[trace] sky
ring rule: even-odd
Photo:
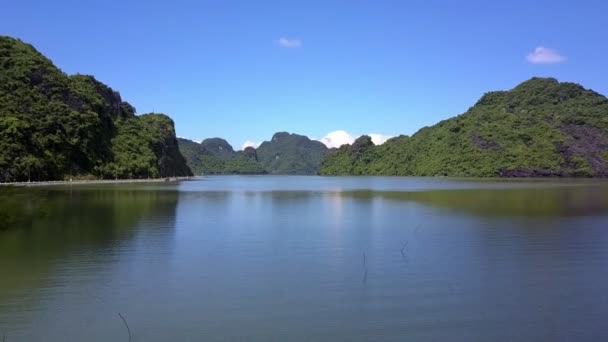
[[[270,139],[276,131],[287,131],[305,135],[333,146],[370,133],[378,144],[388,137],[403,134],[411,135],[421,128],[464,112],[487,91],[510,89],[533,76],[554,77],[562,81],[576,82],[603,94],[608,94],[608,26],[607,22],[608,1],[386,1],[376,0],[228,1],[112,1],[57,0],[49,1],[5,0],[0,11],[0,35],[13,36],[33,45],[66,73],[90,74],[115,89],[141,113],[164,112],[174,118],[177,135],[197,141],[210,137],[224,137],[236,148]]]

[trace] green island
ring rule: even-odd
[[[411,136],[398,136],[376,146],[369,136],[361,136],[351,145],[344,145],[337,149],[329,149],[322,143],[302,135],[279,132],[256,148],[250,147],[238,152],[224,139],[212,138],[197,142],[176,137],[174,123],[168,115],[154,113],[137,115],[134,107],[123,100],[117,91],[87,75],[66,75],[32,46],[14,38],[2,36],[0,40],[0,182],[13,182],[82,179],[137,179],[222,174],[378,175],[423,176],[496,177],[606,177],[608,172],[608,101],[607,97],[574,83],[560,82],[552,78],[533,78],[508,91],[488,92],[472,107],[463,114],[421,129]]]

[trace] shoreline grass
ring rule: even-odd
[[[74,185],[97,184],[139,183],[166,183],[184,181],[190,180],[194,177],[167,177],[165,178],[158,178],[136,179],[117,179],[79,180],[44,181],[18,182],[14,182],[0,183],[0,186],[15,186],[28,187],[39,186],[62,185]]]

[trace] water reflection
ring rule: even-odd
[[[410,179],[303,178],[301,177],[223,177],[168,186],[53,189],[20,189],[0,194],[2,229],[0,233],[0,267],[8,272],[0,283],[0,325],[8,326],[7,341],[103,341],[126,340],[126,332],[116,312],[121,311],[128,320],[137,341],[202,340],[360,340],[462,341],[547,340],[592,340],[603,333],[599,327],[608,314],[607,285],[608,245],[606,187],[568,182],[554,187],[545,182],[486,187],[489,184]]]
[[[88,276],[110,264],[117,261],[115,249],[126,248],[125,243],[143,238],[159,227],[174,227],[175,209],[178,197],[174,188],[163,191],[150,191],[144,187],[128,187],[122,188],[105,186],[99,188],[81,187],[31,188],[5,188],[0,191],[0,267],[3,275],[0,284],[0,321],[18,311],[23,315],[29,311],[28,306],[49,295],[49,291],[60,290],[63,286],[60,273],[73,266],[72,261],[77,261],[79,269],[73,276],[82,273]],[[165,236],[162,240],[163,248],[172,241]],[[142,224],[150,219],[155,224]]]
[[[604,214],[608,212],[608,189],[604,187],[595,187],[582,186],[578,187],[504,189],[478,189],[456,190],[441,190],[410,192],[382,191],[348,191],[341,194],[360,200],[367,200],[375,198],[379,198],[396,201],[417,203],[425,206],[459,212],[482,217],[564,217],[594,215]]]

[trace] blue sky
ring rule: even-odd
[[[174,119],[178,135],[196,140],[217,136],[224,137],[238,149],[246,141],[268,140],[275,131],[289,131],[320,138],[333,131],[342,130],[353,136],[376,133],[388,136],[413,133],[422,127],[465,111],[486,91],[508,89],[533,76],[551,76],[563,81],[573,81],[608,95],[607,3],[600,1],[504,1],[499,4],[489,1],[263,1],[81,1],[69,0],[46,1],[6,0],[0,13],[0,34],[14,36],[32,44],[67,73],[91,74],[115,89],[141,113],[153,111],[167,113]]]

